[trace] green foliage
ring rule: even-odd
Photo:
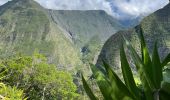
[[[26,100],[26,98],[24,98],[23,90],[17,89],[16,87],[12,87],[8,86],[1,82],[0,83],[0,99],[3,100]],[[0,75],[0,79],[3,79],[5,77],[4,74],[6,71],[6,69],[2,69],[4,70],[1,70]]]
[[[121,44],[120,54],[121,66],[124,82],[122,82],[109,65],[104,62],[105,73],[103,73],[94,66],[91,67],[94,76],[97,82],[101,92],[105,100],[169,100],[170,96],[170,84],[167,80],[163,80],[163,70],[161,69],[165,68],[170,61],[169,58],[169,54],[161,63],[157,48],[157,44],[156,42],[153,51],[152,58],[151,58],[147,47],[144,38],[142,29],[140,29],[139,34],[140,34],[141,46],[141,52],[142,58],[140,58],[140,57],[135,50],[128,41],[124,38],[125,43],[131,54],[131,56],[133,60],[141,80],[141,87],[137,86],[134,78],[124,50],[124,46],[122,45]],[[84,79],[84,77],[82,77],[84,87],[87,93],[91,100],[96,99],[95,95],[90,91],[92,91],[87,84],[87,83]]]
[[[0,99],[5,100],[22,100],[26,100],[26,98],[24,99],[23,96],[23,90],[18,89],[15,87],[6,86],[5,84],[1,83],[0,84]]]
[[[19,88],[24,90],[25,95],[31,100],[41,100],[39,99],[48,100],[59,100],[61,99],[66,100],[77,99],[79,98],[79,94],[76,93],[77,88],[75,84],[73,83],[73,79],[71,75],[68,72],[57,70],[56,66],[52,65],[47,63],[47,59],[43,56],[39,54],[35,54],[32,56],[17,56],[10,59],[4,60],[2,60],[0,68],[2,69],[6,68],[8,70],[3,74],[7,75],[1,80],[5,83],[10,85],[11,86]]]

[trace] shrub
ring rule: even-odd
[[[55,65],[49,64],[48,63],[46,57],[40,54],[35,54],[32,56],[18,56],[4,60],[0,63],[0,70],[3,70],[5,67],[7,70],[4,74],[7,76],[1,80],[6,84],[10,85],[12,87],[16,87],[20,89],[21,89],[25,90],[23,91],[28,98],[30,100],[62,100],[68,100],[80,98],[78,93],[76,93],[77,88],[75,84],[73,83],[73,79],[71,75],[67,72],[65,71],[57,70],[57,68]],[[18,100],[20,99],[16,99],[14,100]],[[15,99],[10,99],[13,100]]]
[[[0,83],[0,100],[26,100],[26,98],[24,98],[24,95],[23,90],[17,89],[16,87],[12,87],[8,86],[5,84],[1,82]],[[0,80],[4,78],[5,77],[4,74],[6,71],[6,69],[2,70],[0,72]]]

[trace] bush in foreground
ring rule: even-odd
[[[68,100],[77,99],[79,96],[80,95],[76,93],[77,88],[75,84],[73,83],[73,79],[71,75],[67,72],[65,71],[57,70],[57,66],[53,65],[47,63],[47,59],[43,56],[39,54],[35,54],[32,56],[17,56],[6,60],[2,60],[0,64],[0,70],[8,69],[3,73],[6,76],[2,78],[2,82],[8,85],[9,86],[18,88],[23,90],[24,93],[28,100]],[[13,100],[15,99],[11,99],[9,100]],[[18,100],[20,99],[16,99],[14,100]],[[0,93],[1,95],[1,91]]]
[[[0,83],[0,100],[26,100],[26,98],[24,96],[23,90],[18,89],[15,87],[8,86],[5,84],[1,82]],[[0,82],[2,78],[3,79],[4,76],[5,78],[4,73],[7,71],[5,70],[1,70],[0,73]]]

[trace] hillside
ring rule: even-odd
[[[95,37],[98,36],[99,39],[103,42],[107,40],[110,36],[119,30],[120,30],[121,26],[118,21],[107,14],[106,12],[98,10],[81,11],[75,10],[71,11],[65,10],[60,10],[56,11],[50,10],[50,14],[51,14],[55,22],[64,29],[68,32],[68,34],[72,39],[78,46],[82,46],[86,44]]]
[[[65,36],[69,38],[69,40],[71,40],[81,52],[83,61],[85,62],[88,61],[93,61],[94,57],[101,49],[101,44],[103,44],[108,38],[119,30],[123,28],[122,27],[118,21],[109,15],[105,12],[101,10],[91,10],[87,11],[71,10],[73,11],[65,10],[49,10],[49,14],[50,14],[53,20],[61,29],[65,31]]]
[[[154,43],[156,40],[158,41],[159,53],[162,58],[164,58],[167,53],[170,52],[170,12],[169,14],[170,8],[170,3],[163,8],[159,10],[148,16],[142,20],[141,24],[140,24],[144,32],[145,38],[150,51],[151,53],[153,48]],[[126,31],[121,31],[115,34],[109,39],[107,41],[104,45],[99,57],[97,64],[99,67],[101,64],[101,59],[103,59],[111,65],[114,66],[115,69],[119,70],[120,64],[119,59],[120,61],[119,54],[119,46],[122,41],[121,36],[121,34],[125,36],[132,44],[134,48],[138,51],[140,50],[140,45],[137,31],[139,30],[137,25],[137,27],[130,29]],[[129,57],[129,61],[131,61],[130,59]],[[128,52],[127,53],[128,55]]]
[[[42,7],[36,2],[32,0],[12,0],[5,4],[0,7],[0,58],[6,58],[20,53],[24,55],[31,55],[35,52],[39,52],[43,54],[48,57],[49,63],[55,63],[58,67],[62,68],[66,68],[70,70],[77,68],[82,65],[82,62],[85,63],[88,61],[93,61],[94,57],[101,49],[103,43],[113,34],[122,28],[118,21],[113,18],[103,11],[75,11],[49,10]]]
[[[75,67],[81,64],[80,56],[79,56],[77,51],[71,42],[63,35],[63,31],[56,25],[48,15],[47,10],[43,8],[37,3],[32,0],[13,0],[2,6],[1,5],[0,14],[0,56],[1,58],[5,58],[17,54],[15,53],[20,53],[28,55],[30,55],[34,53],[34,51],[38,51],[48,57],[50,63],[55,63],[59,66],[65,66]]]

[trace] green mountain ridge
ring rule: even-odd
[[[162,59],[166,56],[169,51],[170,53],[170,11],[170,3],[163,8],[144,18],[140,24],[144,32],[145,38],[150,52],[152,52],[154,46],[154,42],[157,40],[159,49],[159,53]],[[138,36],[139,35],[137,31],[139,31],[139,25],[134,28],[127,30],[123,31],[119,31],[119,32],[115,34],[111,37],[107,41],[104,45],[100,54],[98,58],[98,60],[96,64],[97,66],[101,66],[102,65],[101,60],[103,59],[112,66],[115,70],[119,70],[118,72],[119,74],[120,64],[120,60],[119,53],[120,45],[122,42],[123,41],[121,35],[123,35],[129,40],[132,45],[138,52],[140,55],[140,42]],[[132,60],[130,57],[128,57],[130,64]],[[128,56],[128,51],[126,51],[127,53]],[[133,64],[132,67],[133,69]]]
[[[58,67],[62,68],[66,68],[68,70],[72,70],[81,66],[85,66],[82,64],[88,61],[93,61],[95,55],[100,51],[102,43],[104,43],[109,37],[117,31],[123,28],[116,20],[107,14],[103,11],[74,11],[50,10],[46,9],[41,6],[36,2],[32,0],[12,0],[5,4],[0,7],[0,58],[6,58],[14,55],[20,53],[26,55],[31,55],[35,52],[39,52],[43,54],[48,57],[49,63],[55,63]]]
[[[50,18],[48,14],[46,9],[42,8],[39,4],[31,0],[16,0],[8,2],[0,8],[4,8],[0,10],[1,13],[0,18],[0,34],[1,38],[0,39],[1,43],[0,44],[0,51],[1,55],[0,55],[2,58],[7,57],[13,55],[15,55],[15,53],[22,53],[27,55],[31,55],[32,54],[37,50],[41,53],[49,57],[49,62],[54,63],[55,63],[59,66],[69,66],[71,70],[72,69],[76,67],[81,64],[80,56],[79,56],[77,51],[74,47],[73,44],[68,41],[63,34],[63,33],[57,26]]]
[[[110,36],[122,28],[122,27],[118,21],[114,19],[105,12],[101,10],[91,10],[87,11],[71,10],[73,11],[65,10],[50,10],[49,12],[52,16],[55,22],[60,26],[67,31],[70,36],[75,43],[76,44],[78,44],[78,46],[82,46],[89,42],[89,41],[93,39],[94,36],[98,36],[101,41],[101,42],[105,42]]]
[[[94,55],[95,56],[99,54],[97,53],[101,51],[102,45],[111,35],[115,33],[119,30],[123,29],[125,27],[122,27],[118,21],[109,15],[105,12],[101,10],[91,10],[87,11],[71,10],[73,11],[65,10],[49,10],[49,14],[53,20],[61,29],[65,31],[64,33],[67,38],[71,41],[72,41],[75,46],[80,50],[80,54],[81,52],[83,62],[93,62],[95,59]]]

